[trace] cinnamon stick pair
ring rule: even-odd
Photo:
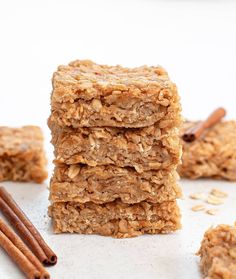
[[[197,123],[198,124],[185,131],[183,135],[182,134],[182,139],[187,142],[192,142],[197,139],[203,134],[205,130],[213,126],[221,120],[226,114],[226,112],[224,108],[218,108],[204,121]]]
[[[4,187],[0,187],[0,211],[7,219],[20,235],[24,242],[22,242],[20,238],[0,219],[0,244],[25,273],[29,278],[41,279],[46,279],[50,278],[49,274],[47,273],[42,264],[47,265],[54,265],[57,261],[57,257],[53,251],[51,250],[37,230]],[[24,241],[31,248],[32,252],[25,246]]]
[[[36,256],[32,253],[22,240],[17,236],[13,230],[0,219],[0,244],[3,248],[9,255],[12,259],[19,267],[25,274],[27,278],[32,279],[49,279],[50,277],[48,273],[43,266]]]
[[[40,234],[31,222],[27,217],[4,187],[0,187],[0,209],[1,211],[9,221],[13,227],[17,230],[21,237],[25,240],[42,264],[49,265],[54,265],[57,261],[57,257],[53,251],[49,247],[41,236]]]

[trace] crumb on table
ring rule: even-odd
[[[236,227],[227,225],[218,225],[217,227],[211,228],[205,232],[204,237],[202,241],[200,249],[197,254],[200,256],[200,267],[204,278],[213,279],[236,279]]]

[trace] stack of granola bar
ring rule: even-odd
[[[176,170],[181,154],[181,148],[178,131],[181,122],[179,97],[175,85],[170,81],[166,72],[161,67],[142,67],[129,69],[118,66],[112,66],[98,65],[90,61],[75,61],[66,66],[60,66],[53,76],[53,91],[51,99],[51,115],[49,119],[49,126],[51,130],[55,156],[55,169],[50,185],[50,196],[51,204],[50,213],[53,219],[55,233],[68,232],[108,235],[116,237],[128,237],[135,236],[145,233],[166,233],[174,231],[180,228],[180,214],[176,199],[181,196],[181,191],[177,183],[178,176]]]

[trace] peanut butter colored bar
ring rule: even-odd
[[[204,278],[211,279],[236,279],[236,226],[220,225],[215,228],[209,229],[205,234],[198,254],[201,258],[200,265]]]
[[[182,164],[179,168],[179,174],[184,177],[195,179],[202,177],[207,177],[221,179],[225,179],[235,181],[236,179],[236,121],[225,121],[217,124],[211,128],[206,131],[201,138],[189,143],[183,141],[183,149]],[[186,122],[184,125],[183,131],[196,124],[196,122]]]
[[[61,233],[65,232],[85,234],[98,234],[106,236],[112,236],[117,238],[132,237],[144,234],[145,233],[153,234],[162,233],[169,233],[177,230],[181,227],[180,222],[180,214],[178,206],[175,201],[160,203],[162,204],[155,204],[144,202],[132,205],[123,203],[119,201],[98,205],[91,202],[82,204],[81,203],[69,202],[54,203],[51,207],[49,212],[53,219],[54,231],[57,233]]]
[[[179,126],[181,121],[180,112],[180,105],[179,98],[175,84],[170,81],[166,72],[160,67],[150,67],[144,66],[136,68],[124,68],[120,66],[113,66],[99,65],[87,60],[78,60],[70,63],[68,66],[59,66],[52,79],[53,86],[53,90],[51,98],[51,120],[62,127],[66,126],[79,127],[101,127],[105,126],[116,127],[129,127],[129,128],[150,126],[157,122],[160,128],[169,128]]]
[[[121,167],[131,166],[135,168],[138,173],[145,171],[155,169],[155,170],[164,169],[175,169],[180,160],[182,150],[178,132],[174,129],[168,132],[158,128],[157,124],[149,127],[132,129],[128,129],[111,127],[89,128],[81,128],[75,129],[67,128],[61,129],[54,125],[49,121],[49,125],[52,131],[52,142],[54,146],[55,154],[56,158],[55,162],[70,164],[83,163],[92,166],[114,164]]]
[[[164,201],[174,200],[175,199],[181,197],[181,191],[176,182],[178,176],[175,171],[150,171],[139,174],[132,168],[122,168],[111,165],[105,166],[90,167],[86,165],[81,165],[58,165],[55,167],[54,174],[50,184],[50,198],[52,202],[65,202],[69,201],[80,202],[82,203],[91,201],[95,203],[102,203],[114,201],[116,199],[120,198],[125,203],[137,203],[146,200],[150,202],[156,202],[160,203]]]
[[[0,127],[0,181],[4,181],[8,180],[15,181],[33,181],[39,183],[43,182],[47,177],[46,163],[46,159],[45,154],[43,148],[43,137],[42,132],[40,128],[35,126],[25,126],[21,128]]]

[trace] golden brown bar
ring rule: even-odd
[[[105,126],[133,128],[149,126],[157,122],[160,128],[170,128],[178,126],[181,123],[179,98],[175,84],[171,82],[166,72],[160,67],[150,67],[144,66],[136,68],[124,68],[120,66],[115,66],[99,65],[91,61],[85,60],[78,60],[70,63],[68,66],[59,66],[52,79],[53,86],[53,90],[51,98],[51,121],[61,126],[84,127],[103,127]]]
[[[10,180],[15,181],[33,181],[39,183],[43,182],[47,177],[46,163],[46,159],[43,147],[43,137],[42,132],[40,128],[36,126],[25,126],[21,128],[0,127],[0,181]]]
[[[55,161],[68,164],[83,163],[92,166],[114,164],[121,167],[129,166],[134,168],[139,172],[155,169],[156,170],[163,169],[167,169],[171,170],[176,168],[177,164],[179,164],[182,151],[179,135],[177,130],[173,129],[169,131],[165,131],[156,125],[143,128],[129,129],[110,127],[79,128],[75,129],[67,128],[61,129],[57,126],[53,125],[49,119],[49,125],[52,131],[52,142],[54,146],[54,152],[56,157]]]
[[[62,164],[60,165],[56,165],[53,177],[50,184],[50,198],[52,202],[65,202],[69,201],[80,202],[82,203],[91,201],[99,204],[113,201],[119,198],[125,203],[137,203],[145,200],[151,202],[156,202],[160,203],[164,201],[169,201],[181,197],[181,190],[176,181],[178,177],[177,173],[174,171],[150,171],[139,174],[132,168],[122,168],[111,165],[105,166],[90,167],[85,165],[69,165]]]
[[[236,279],[236,227],[227,225],[219,225],[214,228],[210,228],[205,234],[201,244],[201,247],[198,254],[201,258],[200,263],[201,270],[204,278],[213,279]]]
[[[155,204],[144,202],[132,205],[123,203],[119,201],[98,205],[90,202],[81,204],[81,203],[70,202],[64,203],[54,203],[51,207],[49,212],[53,219],[54,231],[57,233],[61,233],[65,232],[85,234],[98,234],[106,236],[112,236],[117,238],[132,237],[144,234],[145,233],[153,234],[160,233],[169,233],[177,230],[181,227],[180,222],[180,214],[178,206],[175,201],[166,202],[159,204]]]
[[[236,121],[225,121],[217,124],[211,128],[206,131],[201,138],[189,143],[183,141],[183,149],[182,164],[179,168],[179,172],[180,176],[185,177],[192,179],[196,179],[202,177],[206,177],[236,181]],[[185,122],[182,133],[183,132],[190,127],[196,124],[198,122]]]

